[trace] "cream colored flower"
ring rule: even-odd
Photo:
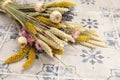
[[[36,3],[34,7],[37,12],[41,12],[45,11],[46,7],[45,7],[44,3]]]
[[[58,11],[53,11],[50,15],[50,20],[54,23],[60,23],[62,19],[62,14]]]
[[[27,44],[27,39],[23,36],[22,36],[17,39],[18,43],[18,45],[22,48],[24,48]]]

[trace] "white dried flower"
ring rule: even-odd
[[[44,3],[39,3],[41,2],[37,3],[36,3],[34,7],[37,12],[41,12],[45,11],[46,7],[45,7]]]
[[[50,20],[54,23],[60,23],[62,19],[62,14],[58,11],[53,11],[50,15]]]
[[[50,32],[59,37],[63,39],[66,39],[72,42],[76,42],[75,41],[72,37],[73,36],[69,35],[62,31],[52,27],[50,28]]]
[[[50,56],[53,57],[52,49],[44,42],[41,40],[39,39],[37,40],[40,45],[45,52]]]
[[[24,48],[27,44],[27,39],[23,36],[22,36],[17,39],[18,43],[18,45],[22,48]]]
[[[1,6],[3,10],[5,10],[5,6],[9,3],[13,3],[13,1],[11,0],[3,0],[3,2]]]

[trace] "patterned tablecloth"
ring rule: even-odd
[[[77,4],[76,8],[75,12],[76,10],[77,15],[73,21],[76,22],[81,23],[87,28],[91,28],[97,30],[101,35],[101,36],[108,46],[108,48],[98,48],[94,50],[78,45],[70,46],[66,46],[65,49],[65,53],[62,57],[62,60],[69,66],[67,67],[56,61],[53,60],[46,55],[41,54],[37,55],[36,54],[36,59],[34,64],[33,65],[31,69],[25,70],[22,69],[22,65],[26,58],[19,62],[12,64],[9,65],[3,64],[3,60],[4,60],[9,56],[18,50],[18,46],[16,40],[18,36],[18,29],[12,20],[5,15],[4,14],[0,14],[0,43],[2,43],[5,39],[5,41],[4,45],[0,49],[0,80],[120,80],[120,36],[119,38],[120,30],[120,0],[71,0],[73,1]],[[38,0],[37,0],[15,0],[21,4],[23,4],[37,2]],[[76,76],[75,74],[71,72],[71,70],[75,71],[79,73],[80,77]],[[46,2],[51,0],[43,0],[45,1]],[[38,1],[44,1],[40,0]]]

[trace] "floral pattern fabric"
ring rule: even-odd
[[[40,54],[36,55],[36,59],[34,64],[31,68],[27,70],[23,70],[21,64],[25,61],[27,57],[23,60],[19,62],[13,64],[7,65],[2,62],[11,55],[18,50],[19,47],[18,47],[16,39],[17,39],[19,30],[14,22],[5,15],[4,16],[1,12],[0,14],[0,64],[0,80],[120,80],[120,29],[120,0],[72,0],[70,1],[74,1],[77,5],[75,9],[76,15],[73,21],[78,23],[82,23],[85,28],[89,29],[93,29],[97,30],[100,34],[101,37],[105,42],[108,46],[107,48],[103,48],[91,49],[78,45],[70,46],[66,46],[65,49],[65,53],[62,57],[62,60],[69,66],[67,67],[66,67],[62,64],[59,62],[52,59],[46,55]],[[53,0],[13,0],[16,2],[20,4],[26,4],[38,2],[48,2]],[[77,72],[80,76],[79,78],[73,71]],[[5,41],[3,46],[1,46],[2,45],[4,39]]]

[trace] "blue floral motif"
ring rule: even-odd
[[[88,18],[90,19],[82,19],[81,23],[85,26],[83,27],[92,28],[98,28],[98,23],[96,19],[92,19]]]
[[[7,75],[1,74],[1,73],[8,72],[6,73],[10,72],[8,68],[9,65],[8,64],[4,64],[3,61],[0,61],[0,74],[0,79],[3,80],[9,76]]]
[[[81,56],[83,57],[83,61],[81,62],[85,63],[89,61],[93,66],[95,63],[99,63],[102,64],[103,63],[102,59],[105,58],[101,55],[102,53],[99,49],[98,51],[92,50],[90,50],[88,51],[84,49],[82,49],[83,54]]]
[[[115,32],[116,31],[111,31],[109,32],[105,32],[104,35],[106,38],[107,44],[112,47],[114,47],[118,46],[118,43],[117,38]]]
[[[90,5],[90,4],[95,5],[95,0],[81,0],[81,4],[85,4]]]
[[[113,18],[111,17],[116,18],[120,18],[120,13],[119,15],[120,11],[120,8],[110,8],[106,7],[102,7],[100,8],[102,12],[102,16],[108,18]]]
[[[43,77],[43,80],[52,80],[51,77]]]
[[[40,79],[45,80],[59,80],[57,78],[53,77],[43,77],[39,79],[39,77],[37,77],[37,80],[42,80]]]
[[[51,75],[57,76],[58,74],[58,68],[60,68],[56,65],[50,64],[43,64],[42,71],[40,71],[36,74],[38,74]]]
[[[43,80],[58,80],[55,78],[47,77],[43,77]]]
[[[111,11],[112,9],[104,7],[100,8],[100,9],[102,12],[102,17],[111,18],[111,14],[112,16]]]
[[[38,1],[49,2],[54,0],[40,0]]]
[[[10,23],[9,25],[4,25],[0,26],[0,39],[2,40],[5,36],[7,31],[8,31],[9,39],[9,40],[12,39],[16,39],[18,36],[18,27],[17,29],[16,25],[13,25],[10,30],[9,32],[8,29],[10,27]],[[8,36],[7,37],[8,39]]]
[[[19,35],[16,33],[15,33],[11,35],[10,38],[11,39],[16,39]]]
[[[0,30],[3,31],[7,31],[8,29],[8,25],[0,25]]]
[[[63,67],[65,68],[61,67],[61,76],[65,76],[72,77],[76,74],[73,73],[73,71],[76,71],[76,67],[74,66],[71,66],[67,67]]]
[[[118,69],[111,69],[111,74],[109,78],[106,80],[120,80],[120,70]]]

